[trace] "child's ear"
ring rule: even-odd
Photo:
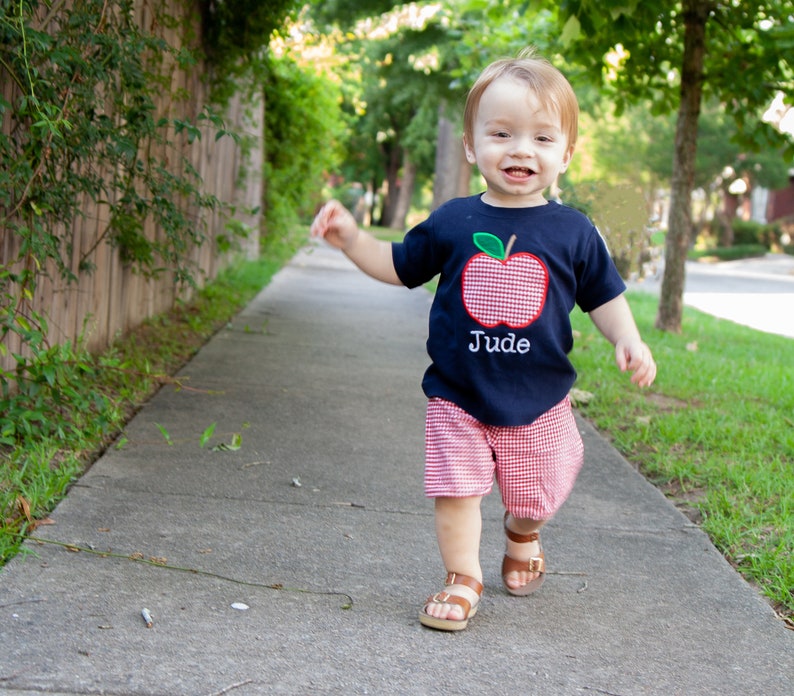
[[[476,164],[476,159],[475,154],[473,149],[468,142],[468,140],[464,134],[463,141],[463,145],[466,157],[467,162],[472,165]]]
[[[570,146],[567,151],[563,158],[563,164],[562,162],[561,172],[565,172],[569,165],[573,156],[574,151],[574,147]]]

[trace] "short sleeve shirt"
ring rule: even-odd
[[[626,288],[597,229],[587,217],[573,209],[554,202],[531,208],[494,208],[475,196],[449,201],[408,232],[402,242],[392,244],[393,264],[402,283],[415,288],[440,274],[438,287],[430,312],[427,348],[431,363],[421,383],[426,396],[447,398],[485,424],[501,426],[528,425],[563,399],[577,377],[568,355],[574,343],[569,315],[576,303],[586,313],[619,296]]]

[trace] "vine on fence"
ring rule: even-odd
[[[179,283],[194,283],[194,271],[187,251],[206,240],[201,211],[215,209],[220,201],[202,191],[202,181],[180,148],[201,135],[201,122],[208,122],[221,136],[227,132],[218,116],[206,107],[194,122],[158,115],[156,108],[157,97],[170,91],[173,69],[188,69],[197,62],[191,50],[169,44],[158,32],[163,28],[188,31],[161,6],[145,5],[154,17],[149,31],[137,22],[133,0],[77,0],[68,3],[39,0],[13,0],[0,9],[0,225],[7,254],[0,269],[0,353],[5,355],[11,334],[26,348],[14,355],[16,369],[0,372],[5,414],[0,414],[0,444],[13,447],[21,438],[59,433],[65,422],[43,417],[43,400],[65,412],[99,413],[104,407],[100,394],[90,403],[74,403],[78,391],[74,387],[91,367],[79,345],[48,346],[46,318],[32,308],[35,287],[49,274],[71,284],[93,269],[92,255],[100,244],[111,244],[134,271],[151,277],[170,271]],[[105,209],[108,223],[89,250],[81,250],[72,235],[88,204]],[[153,221],[157,234],[145,233]],[[174,94],[175,101],[188,95]]]
[[[256,62],[271,33],[298,0],[223,0],[198,0],[204,24],[196,26],[192,5],[175,0],[8,0],[0,4],[0,252],[0,356],[11,369],[0,369],[0,564],[15,553],[23,532],[34,528],[112,432],[118,429],[141,394],[156,380],[147,358],[127,357],[112,349],[96,356],[87,351],[80,337],[60,345],[49,345],[47,317],[33,307],[37,287],[49,277],[55,285],[79,284],[92,272],[100,245],[111,245],[129,268],[149,278],[166,272],[179,283],[194,283],[193,248],[206,242],[203,221],[221,202],[203,191],[200,177],[183,152],[207,130],[234,137],[212,109],[206,106],[194,119],[157,112],[164,95],[176,102],[193,95],[171,90],[173,70],[197,73],[215,83],[212,99],[220,103],[232,95],[242,70]],[[87,245],[75,232],[91,207],[108,223]],[[247,230],[241,224],[213,237],[220,253],[227,252]],[[200,50],[173,45],[176,41]]]

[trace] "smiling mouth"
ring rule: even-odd
[[[509,167],[504,170],[506,174],[511,177],[518,178],[528,178],[532,176],[535,172],[529,168],[521,167]]]

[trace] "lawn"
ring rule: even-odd
[[[572,359],[579,373],[576,387],[594,395],[580,410],[638,469],[705,530],[719,550],[750,581],[757,585],[783,617],[794,618],[794,524],[794,341],[747,328],[686,308],[680,336],[653,329],[658,300],[649,294],[637,293],[628,296],[642,334],[653,350],[660,370],[655,385],[647,391],[636,390],[614,366],[612,348],[598,333],[585,314],[575,310],[572,320],[577,336]]]

